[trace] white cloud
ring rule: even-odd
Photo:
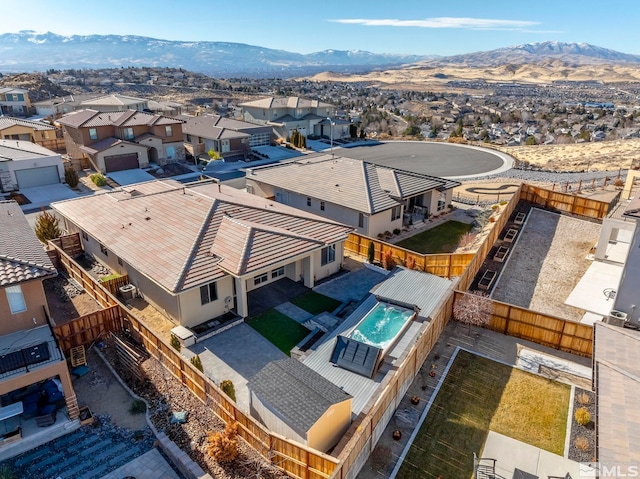
[[[334,19],[329,21],[345,24],[354,24],[368,26],[414,27],[425,28],[440,29],[444,28],[457,29],[490,30],[520,30],[540,24],[541,22],[516,20],[487,19],[475,18],[444,17],[438,17],[419,20],[381,19]]]

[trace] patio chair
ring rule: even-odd
[[[497,460],[492,458],[478,458],[475,452],[473,453],[474,461],[474,479],[496,479],[495,467]]]

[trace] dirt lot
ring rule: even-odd
[[[494,299],[548,314],[576,321],[580,320],[585,311],[563,304],[591,263],[586,257],[597,241],[601,228],[599,224],[532,208],[525,227],[510,254],[501,276],[492,293]]]
[[[88,314],[101,309],[99,304],[85,292],[77,288],[61,275],[55,278],[43,281],[46,296],[52,318],[55,325],[60,325],[78,317]]]

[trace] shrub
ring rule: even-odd
[[[77,172],[72,168],[66,168],[65,171],[65,181],[71,188],[75,188],[78,186],[79,182],[79,178]]]
[[[574,414],[575,419],[578,424],[582,426],[585,426],[591,422],[591,416],[589,412],[583,407],[578,409],[577,409]]]
[[[100,187],[105,186],[107,185],[106,178],[100,173],[96,173],[89,176],[91,180],[95,185]]]
[[[416,261],[414,257],[410,256],[408,258],[407,256],[405,267],[412,270],[416,268]]]
[[[395,266],[395,262],[393,256],[392,250],[387,250],[384,254],[383,256],[382,265],[384,269],[388,270],[392,270]]]
[[[489,220],[490,223],[494,223],[496,221],[495,217],[490,217]]]
[[[461,248],[465,248],[469,247],[474,243],[476,236],[476,234],[471,232],[467,232],[461,236],[458,247],[459,246]]]
[[[190,361],[193,366],[202,372],[204,371],[203,368],[203,366],[200,358],[198,354],[197,354],[191,358]]]
[[[618,179],[614,180],[613,185],[616,187],[623,187],[624,185],[624,181],[620,178],[616,178]]]
[[[178,338],[173,334],[171,334],[170,341],[171,346],[178,351],[182,350],[181,349],[181,344]]]
[[[0,466],[0,479],[16,479],[17,477],[14,472],[12,468],[8,464],[4,464]]]
[[[499,203],[500,206],[503,206],[507,204],[508,202],[505,200],[501,200]]]
[[[224,432],[208,432],[208,438],[207,453],[217,461],[221,463],[231,462],[237,458],[238,454],[237,427],[237,423],[234,422],[227,425]]]
[[[574,444],[576,448],[582,451],[588,450],[589,446],[589,442],[587,438],[580,436],[575,439]]]
[[[396,227],[393,231],[393,234],[396,235],[400,234],[401,230],[397,228]]]
[[[37,237],[41,242],[46,244],[48,241],[60,237],[62,233],[59,227],[59,219],[55,214],[47,212],[43,207],[42,213],[37,216],[35,226],[35,233]]]
[[[224,380],[220,383],[220,387],[225,394],[234,401],[236,401],[235,389],[232,381],[230,380]]]
[[[495,204],[491,206],[492,211],[493,210],[497,210],[499,207],[499,205],[497,204]]]
[[[591,399],[588,393],[584,392],[581,392],[583,393],[579,393],[576,397],[577,401],[580,405],[586,406],[590,404],[591,400]]]
[[[135,399],[132,403],[128,411],[132,414],[141,414],[145,412],[146,410],[146,405],[144,401],[140,399]]]

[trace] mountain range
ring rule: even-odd
[[[0,72],[43,71],[47,69],[137,67],[178,67],[218,77],[249,76],[254,77],[288,77],[309,75],[329,70],[339,73],[358,73],[402,66],[413,67],[436,65],[494,66],[502,64],[521,64],[548,59],[557,59],[582,65],[592,63],[613,63],[640,64],[640,57],[582,43],[542,42],[447,57],[419,55],[381,54],[358,50],[345,51],[332,50],[303,54],[238,43],[198,41],[172,41],[132,35],[111,35],[63,36],[48,32],[22,31],[0,35]]]

